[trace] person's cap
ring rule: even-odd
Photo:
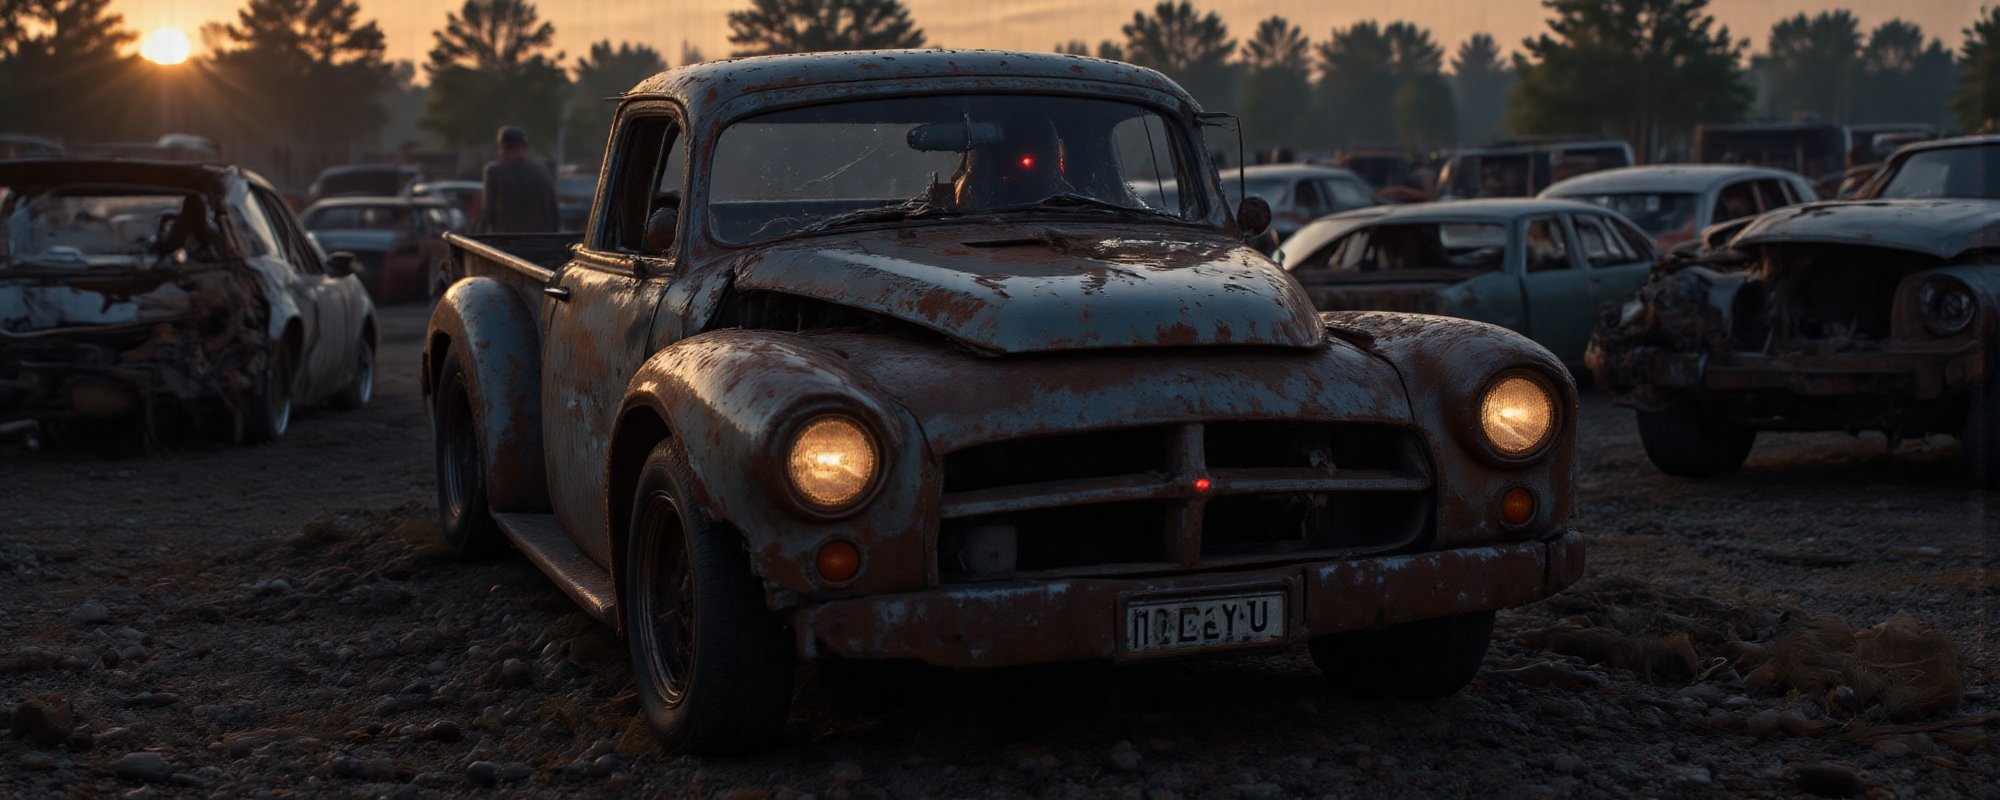
[[[526,133],[522,128],[514,126],[505,126],[500,129],[497,136],[500,146],[519,145],[525,146],[528,142]]]

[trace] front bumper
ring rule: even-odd
[[[1581,577],[1585,550],[1581,535],[1573,530],[1551,539],[1238,571],[1123,579],[1081,578],[963,584],[923,591],[829,601],[799,609],[792,617],[801,655],[829,655],[867,659],[914,659],[949,667],[993,667],[1122,657],[1119,612],[1125,599],[1281,587],[1288,601],[1286,645],[1297,645],[1312,636],[1524,605],[1554,594]]]
[[[1919,400],[1935,399],[1976,384],[1984,378],[1986,358],[1981,344],[1976,340],[1957,344],[1888,345],[1880,349],[1832,354],[1737,354],[1726,363],[1717,363],[1698,353],[1655,353],[1648,360],[1647,378],[1654,386],[1722,393],[1735,392],[1783,391],[1806,397],[1836,397],[1859,394],[1900,396]]]

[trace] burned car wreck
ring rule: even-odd
[[[1651,462],[1668,474],[1698,478],[1735,470],[1745,460],[1759,431],[1882,431],[1892,446],[1903,438],[1939,434],[1958,436],[1975,472],[1994,483],[2000,439],[1988,344],[2000,305],[2000,137],[1975,137],[1913,146],[1897,153],[1855,201],[1819,203],[1771,211],[1735,228],[1708,232],[1701,252],[1660,262],[1646,285],[1620,306],[1608,308],[1586,356],[1594,377],[1622,403],[1637,408],[1641,438]]]
[[[136,422],[137,433],[150,443],[166,431],[200,431],[228,441],[273,439],[284,435],[294,403],[327,398],[349,407],[365,403],[373,386],[374,310],[338,258],[323,259],[267,184],[255,176],[232,168],[160,162],[40,160],[0,163],[0,397],[0,425],[38,440],[113,422]]]

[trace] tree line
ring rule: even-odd
[[[1414,22],[1368,20],[1335,27],[1318,39],[1280,15],[1259,20],[1240,41],[1221,17],[1186,0],[1164,0],[1134,13],[1113,38],[1059,43],[1054,50],[1126,61],[1161,70],[1211,108],[1237,110],[1253,147],[1289,146],[1308,151],[1376,147],[1426,151],[1508,135],[1575,134],[1627,138],[1643,152],[1657,152],[1696,124],[1749,118],[1935,122],[1969,131],[1990,129],[2000,110],[2000,7],[1982,10],[1953,49],[1910,22],[1893,18],[1866,32],[1845,9],[1796,16],[1774,24],[1760,56],[1709,13],[1709,0],[1544,0],[1550,27],[1509,53],[1490,34],[1476,34],[1450,48]],[[643,43],[599,41],[573,59],[554,46],[555,29],[529,0],[468,0],[445,14],[422,64],[390,63],[380,25],[362,17],[357,0],[246,0],[233,19],[202,30],[205,56],[172,78],[125,52],[136,38],[105,0],[0,0],[0,130],[69,139],[141,138],[166,126],[191,132],[232,131],[258,140],[332,147],[376,137],[392,97],[421,97],[420,128],[449,147],[481,147],[501,124],[522,125],[543,150],[566,138],[568,153],[593,161],[608,132],[604,101],[670,64],[663,52]],[[901,0],[749,0],[727,15],[732,56],[933,45]],[[683,46],[678,63],[698,63],[703,55]]]

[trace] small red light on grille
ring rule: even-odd
[[[1195,491],[1204,493],[1210,490],[1211,486],[1211,482],[1209,478],[1205,477],[1199,477],[1194,480],[1193,484]]]

